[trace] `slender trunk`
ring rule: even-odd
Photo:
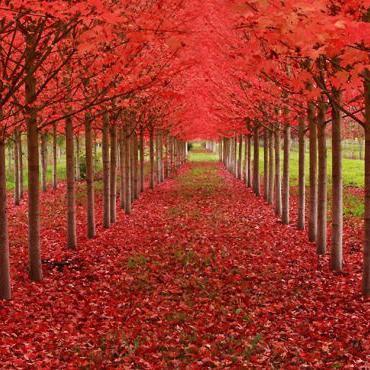
[[[150,149],[150,189],[154,189],[154,148],[154,137],[153,128],[150,128],[149,132],[150,136]]]
[[[11,299],[10,271],[9,254],[9,241],[8,232],[7,209],[7,194],[6,185],[5,144],[4,140],[0,138],[0,299]]]
[[[110,228],[110,170],[109,147],[109,113],[105,112],[103,116],[103,133],[102,142],[103,176],[103,228]]]
[[[365,209],[364,224],[365,232],[363,264],[363,269],[362,290],[365,297],[370,297],[370,72],[367,68],[364,73],[364,83],[365,117],[365,126],[364,124],[365,132]]]
[[[47,137],[46,133],[42,133],[41,136],[41,155],[42,175],[42,191],[45,192],[47,191]]]
[[[251,136],[252,135],[248,134],[247,137],[248,154],[247,169],[247,174],[248,172],[247,179],[247,186],[250,187],[252,186],[252,177],[251,160]]]
[[[310,149],[310,164],[309,168],[310,176],[309,174],[310,186],[309,215],[308,224],[308,237],[311,242],[315,242],[317,237],[317,202],[318,198],[317,185],[317,129],[315,120],[314,105],[311,101],[308,107],[308,115],[310,135],[309,137]]]
[[[322,255],[326,254],[327,232],[327,154],[326,139],[325,126],[326,104],[322,101],[320,101],[318,116],[317,130],[318,136],[318,188],[317,231],[317,254]]]
[[[131,129],[130,131],[130,135],[131,134],[129,139],[130,147],[130,169],[131,187],[131,204],[135,199],[135,158],[134,137],[134,133]]]
[[[128,136],[130,133],[130,129],[131,128],[127,127],[124,134],[125,136],[125,213],[130,215],[131,211],[131,204],[132,198],[131,191],[132,193],[131,184],[131,143],[130,136]]]
[[[117,130],[116,125],[112,124],[110,127],[110,224],[114,224],[116,221],[116,208],[117,186]]]
[[[341,112],[334,104],[332,107],[332,232],[331,255],[330,263],[331,267],[334,271],[342,271],[343,265],[343,187],[342,164],[342,146],[341,139],[342,123]],[[341,102],[341,92],[334,90],[333,93],[336,101]]]
[[[274,131],[275,139],[275,214],[279,217],[283,216],[282,215],[282,203],[281,182],[281,172],[280,155],[281,145],[280,134],[280,130],[279,123]]]
[[[248,170],[247,166],[248,160],[248,142],[247,135],[242,136],[244,137],[244,175],[243,179],[245,183],[246,185],[248,181]]]
[[[19,205],[20,203],[20,189],[19,162],[19,146],[18,137],[19,135],[17,131],[14,134],[14,178],[15,182],[14,195],[14,199],[15,205]]]
[[[283,175],[282,198],[282,223],[288,225],[290,222],[289,212],[290,202],[290,183],[289,185],[290,177],[290,157],[291,135],[291,129],[289,125],[285,125],[284,132],[284,150],[283,171]]]
[[[133,134],[133,149],[134,167],[133,171],[134,177],[134,190],[133,188],[134,195],[134,199],[138,199],[139,197],[139,181],[138,177],[139,173],[138,164],[139,164],[138,151],[138,139],[137,134],[135,131]]]
[[[53,126],[53,189],[56,190],[57,188],[57,128],[55,123]]]
[[[80,142],[79,137],[80,136],[76,135],[76,140],[75,138],[76,144],[76,148],[75,169],[75,177],[78,182],[80,179]]]
[[[268,132],[266,128],[264,130],[264,198],[267,202],[268,201],[268,197],[269,189],[268,191],[269,181],[269,169],[268,150]]]
[[[242,163],[243,159],[242,158],[243,154],[242,150],[243,144],[243,137],[241,134],[239,137],[239,145],[238,150],[239,148],[238,157],[238,179],[242,179],[243,175],[242,167]]]
[[[268,141],[269,147],[269,175],[268,196],[268,204],[272,205],[274,200],[274,163],[275,165],[274,158],[274,135],[272,130],[270,130],[269,133],[269,143]]]
[[[92,135],[91,120],[91,116],[88,112],[85,116],[85,142],[86,164],[86,174],[87,196],[87,235],[89,239],[94,238],[96,234],[95,225],[95,208],[94,185],[94,176],[93,153],[93,144]]]
[[[24,181],[23,162],[23,153],[22,136],[20,131],[18,131],[18,136],[17,141],[18,139],[19,158],[19,186],[20,198],[23,199],[24,195]]]
[[[259,137],[258,126],[254,126],[254,164],[253,171],[254,169],[253,178],[253,189],[256,195],[259,196],[260,194],[260,187],[259,166]]]
[[[124,132],[122,128],[120,128],[119,131],[119,141],[120,161],[120,208],[124,210],[125,208],[125,185],[126,181],[125,176],[125,141]]]
[[[28,160],[28,231],[28,239],[30,278],[34,281],[42,281],[42,272],[40,246],[40,207],[39,202],[40,198],[39,181],[39,140],[37,120],[37,110],[34,104],[36,97],[36,81],[34,73],[35,51],[33,45],[34,42],[33,35],[28,34],[26,37],[25,70],[26,75],[25,80],[25,119],[27,126]]]
[[[67,184],[67,247],[71,249],[75,249],[77,245],[76,230],[76,205],[75,188],[74,153],[74,145],[73,124],[71,118],[67,118],[66,121],[65,131],[66,139],[66,162]]]
[[[164,182],[164,156],[163,145],[164,147],[163,140],[163,134],[161,131],[160,136],[160,171],[160,181],[163,182]],[[184,151],[184,155],[185,157],[185,153]],[[186,149],[186,146],[185,147]]]
[[[299,173],[298,178],[299,176],[298,203],[298,213],[297,226],[299,230],[305,230],[305,138],[304,129],[305,131],[304,122],[304,118],[300,116],[299,121]]]
[[[145,182],[144,175],[144,163],[145,165],[144,158],[144,131],[142,127],[140,130],[139,144],[140,156],[140,192],[143,192],[144,190],[144,180]]]

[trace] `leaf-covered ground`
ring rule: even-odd
[[[117,224],[108,231],[98,226],[98,237],[91,242],[81,237],[78,251],[70,252],[65,251],[64,188],[45,194],[43,201],[43,251],[45,279],[41,284],[30,283],[26,274],[27,254],[25,245],[26,223],[25,205],[11,211],[11,245],[14,301],[1,304],[0,362],[2,368],[123,368],[127,369],[200,368],[324,368],[365,367],[370,361],[370,304],[360,297],[361,250],[350,243],[346,244],[346,273],[335,275],[327,270],[327,257],[317,260],[314,246],[308,242],[304,232],[298,232],[294,226],[283,226],[275,217],[272,210],[216,163],[194,163],[184,167],[178,177],[146,193],[135,203],[133,214],[127,217],[120,212]],[[84,198],[79,196],[79,235],[85,234]],[[98,196],[97,219],[101,220],[101,200]],[[67,264],[54,264],[63,261]]]

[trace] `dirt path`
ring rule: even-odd
[[[0,342],[0,359],[5,366],[12,363],[22,368],[26,366],[108,368],[160,369],[167,368],[295,368],[299,367],[340,368],[347,364],[363,367],[370,352],[368,322],[370,311],[368,303],[363,303],[359,294],[359,268],[348,274],[333,276],[326,268],[326,259],[318,263],[314,246],[307,242],[305,235],[294,228],[281,225],[270,208],[215,163],[193,163],[185,167],[176,179],[168,181],[151,192],[146,192],[134,206],[134,213],[129,217],[120,214],[117,224],[108,231],[99,230],[99,237],[93,241],[84,241],[75,254],[66,255],[72,263],[60,270],[50,267],[43,283],[38,285],[27,283],[18,291],[14,301],[0,308],[3,321]]]

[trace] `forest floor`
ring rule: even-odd
[[[346,238],[344,274],[332,274],[328,268],[328,257],[317,258],[314,245],[308,242],[305,232],[298,232],[294,225],[284,226],[274,215],[273,210],[215,162],[193,162],[184,166],[177,177],[145,193],[135,202],[132,215],[126,216],[120,212],[117,223],[107,231],[98,224],[98,237],[93,241],[80,237],[76,252],[65,251],[64,187],[43,196],[42,239],[45,280],[37,284],[29,282],[26,271],[27,255],[25,240],[26,207],[11,208],[10,215],[13,291],[14,301],[0,304],[1,325],[0,360],[2,368],[130,368],[135,369],[196,368],[344,368],[350,365],[355,368],[364,368],[370,364],[370,302],[364,302],[360,295],[361,255],[359,236]],[[85,235],[84,198],[80,195],[78,211],[78,235]],[[101,195],[97,196],[97,220],[101,220]],[[293,222],[295,215],[293,199],[292,204]],[[63,261],[65,265],[52,263]]]

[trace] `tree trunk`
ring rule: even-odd
[[[19,161],[19,143],[18,139],[19,135],[18,131],[15,131],[14,136],[14,180],[15,184],[14,193],[14,199],[15,205],[19,205],[20,203],[20,190]]]
[[[36,81],[34,73],[35,52],[33,46],[34,40],[32,35],[28,34],[26,37],[25,70],[26,75],[25,80],[25,120],[27,127],[28,159],[28,226],[29,224],[28,239],[30,278],[34,281],[42,281],[42,273],[40,247],[40,209],[39,200],[40,196],[39,183],[39,139],[37,121],[37,108],[34,106],[36,89]]]
[[[47,191],[47,135],[46,133],[42,133],[41,136],[41,155],[42,175],[42,191],[45,192]]]
[[[280,134],[280,130],[279,123],[274,131],[275,139],[275,195],[275,214],[279,217],[283,216],[282,215],[282,202],[281,181],[281,174],[280,155],[281,145]]]
[[[9,254],[9,241],[8,232],[7,209],[7,194],[6,185],[5,144],[4,140],[0,138],[0,299],[11,299],[10,271]]]
[[[258,197],[260,194],[260,187],[259,166],[259,139],[258,126],[254,126],[254,153],[253,182],[253,188],[254,192]]]
[[[272,205],[274,200],[274,163],[275,165],[274,158],[274,135],[272,130],[270,130],[269,133],[269,171],[269,175],[268,196],[268,204]]]
[[[133,134],[133,161],[134,169],[133,167],[134,182],[134,186],[133,191],[134,195],[134,199],[138,199],[139,197],[139,182],[138,177],[139,173],[138,166],[139,161],[138,158],[138,140],[136,131],[134,131]]]
[[[75,249],[77,245],[76,228],[76,205],[75,186],[74,147],[73,122],[71,118],[67,118],[66,121],[65,131],[66,139],[66,162],[67,184],[67,247],[71,249]]]
[[[239,148],[238,157],[238,179],[242,179],[243,175],[242,167],[242,163],[243,159],[242,160],[243,151],[242,153],[243,141],[243,137],[241,134],[239,137],[239,145],[238,150]]]
[[[144,131],[142,127],[140,130],[140,141],[139,145],[140,149],[140,192],[143,192],[144,190],[144,180],[145,182],[144,175],[144,163],[145,165],[144,158]]]
[[[317,254],[322,255],[326,254],[327,232],[327,154],[326,139],[325,126],[326,104],[320,100],[318,116],[318,124],[317,128],[318,134],[318,198],[317,241]]]
[[[132,198],[131,191],[132,193],[131,182],[131,142],[129,134],[130,134],[130,129],[131,128],[127,127],[124,134],[125,136],[125,181],[126,179],[125,186],[125,213],[130,215],[131,211],[131,206]]]
[[[318,198],[317,185],[317,129],[315,119],[314,105],[313,102],[310,102],[308,108],[309,131],[310,131],[309,139],[310,147],[310,164],[309,168],[310,176],[309,174],[310,186],[309,215],[308,224],[308,237],[311,242],[315,242],[317,237],[317,202]]]
[[[110,224],[114,224],[116,221],[116,206],[117,188],[116,183],[117,185],[117,129],[114,123],[110,127]]]
[[[286,225],[290,224],[289,210],[290,212],[290,182],[289,184],[290,178],[290,157],[291,135],[291,127],[287,124],[284,128],[284,151],[283,170],[283,174],[282,197],[282,223]]]
[[[269,189],[268,191],[269,181],[269,169],[268,150],[268,132],[266,128],[264,130],[264,197],[265,201],[268,201],[268,197]]]
[[[305,133],[304,118],[299,116],[299,169],[298,180],[299,184],[298,195],[298,213],[297,226],[299,230],[305,230]]]
[[[17,141],[18,139],[19,158],[19,186],[20,198],[23,199],[24,195],[24,180],[23,161],[23,153],[22,136],[20,131],[18,131],[18,136]]]
[[[94,238],[96,234],[95,223],[95,208],[94,185],[94,176],[93,153],[93,144],[91,122],[91,116],[88,112],[85,116],[85,143],[86,165],[86,174],[87,196],[87,235],[89,239]]]
[[[103,133],[102,142],[103,176],[103,228],[110,228],[110,170],[109,147],[109,113],[105,112],[103,116]]]
[[[55,123],[53,126],[53,189],[56,190],[57,188],[57,128]]]
[[[80,136],[76,135],[76,149],[75,166],[75,172],[76,180],[79,181],[80,179],[80,144],[79,137]]]
[[[149,132],[150,136],[150,149],[150,189],[154,189],[155,182],[154,181],[154,170],[155,172],[154,165],[154,135],[153,128],[150,128]]]
[[[365,206],[364,227],[365,236],[364,245],[363,268],[362,290],[365,297],[370,297],[370,72],[367,68],[364,73],[364,83],[365,117],[365,126],[364,124],[365,132]]]
[[[125,185],[126,181],[125,176],[125,142],[124,131],[121,127],[119,130],[119,138],[120,158],[120,208],[124,210],[125,208]]]

